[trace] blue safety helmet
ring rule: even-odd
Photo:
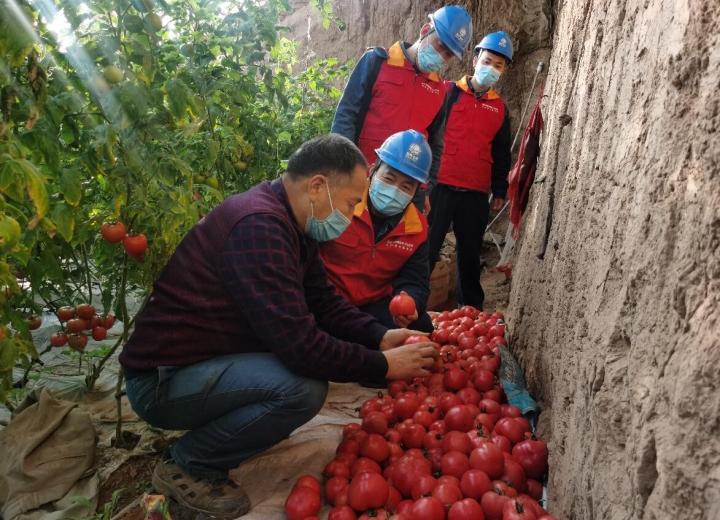
[[[511,62],[513,58],[513,44],[508,34],[503,31],[499,31],[488,34],[484,37],[479,44],[474,47],[474,55],[479,55],[481,50],[488,50],[504,57]]]
[[[473,33],[472,24],[472,20],[465,8],[455,5],[450,5],[441,8],[429,15],[429,17],[440,40],[456,57],[461,58],[468,46]]]
[[[378,158],[391,167],[421,183],[427,183],[432,159],[432,151],[423,134],[415,130],[407,130],[393,134],[385,140],[381,147],[375,150]]]

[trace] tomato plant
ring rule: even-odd
[[[279,35],[278,20],[289,7],[288,0],[248,0],[237,3],[208,0],[198,3],[181,0],[92,0],[82,3],[17,1],[17,9],[0,4],[0,254],[0,402],[5,400],[16,364],[30,369],[38,353],[30,331],[38,322],[28,319],[43,312],[57,313],[63,324],[74,317],[74,305],[93,305],[101,316],[114,311],[124,326],[108,357],[124,344],[133,320],[126,307],[131,295],[141,306],[157,276],[186,232],[225,196],[277,176],[293,149],[312,136],[327,132],[340,92],[336,79],[346,77],[350,65],[332,60],[309,61],[298,55],[297,44]],[[86,382],[92,387],[107,359],[101,356],[89,369]],[[328,23],[334,18],[327,2],[315,1]]]

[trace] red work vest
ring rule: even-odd
[[[455,83],[460,90],[457,101],[451,107],[446,126],[444,141],[445,145],[438,175],[438,183],[489,193],[491,188],[492,150],[492,142],[502,126],[505,116],[505,106],[499,95],[492,89],[478,99],[468,87],[468,78],[466,77]]]
[[[371,166],[376,160],[375,150],[391,135],[404,130],[414,129],[428,136],[428,128],[441,108],[446,91],[445,86],[438,75],[434,73],[418,73],[412,63],[406,59],[399,41],[388,49],[388,58],[382,65],[372,89],[372,96],[358,140],[358,146]]]
[[[375,244],[375,235],[371,218],[367,205],[367,189],[363,201],[357,205],[350,225],[344,233],[334,241],[325,242],[320,245],[320,255],[325,265],[329,279],[340,294],[356,306],[361,306],[391,295],[393,281],[407,261],[427,239],[428,229],[426,218],[416,208],[414,204],[409,204],[400,222],[385,236]]]

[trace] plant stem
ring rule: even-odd
[[[116,438],[115,447],[120,447],[122,443],[122,408],[121,404],[122,390],[122,386],[124,377],[124,373],[121,367],[118,371],[118,375],[116,387],[115,391],[116,407],[117,414],[116,431]]]

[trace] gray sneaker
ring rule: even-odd
[[[156,466],[153,472],[152,483],[155,490],[173,499],[182,506],[197,513],[201,513],[211,518],[230,520],[245,515],[250,509],[250,501],[245,491],[231,480],[215,483],[194,477],[186,472],[173,461],[161,461]]]

